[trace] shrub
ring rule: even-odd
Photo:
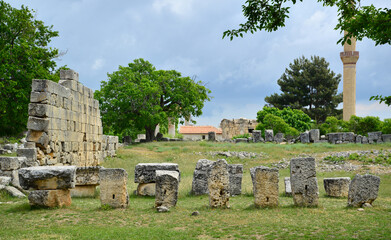
[[[331,117],[327,117],[325,123],[321,124],[320,129],[320,134],[324,135],[328,133],[337,132],[348,132],[349,130],[347,126],[347,122],[337,119],[336,117],[330,116]]]
[[[239,138],[247,138],[251,137],[249,133],[244,133],[246,134],[237,135],[231,138],[234,139],[232,140]]]
[[[289,136],[294,137],[299,135],[299,131],[296,129],[290,126],[280,117],[270,114],[268,114],[264,117],[263,121],[256,126],[256,130],[262,130],[263,137],[264,135],[264,130],[267,129],[273,129],[274,134],[275,133],[283,133],[287,136]]]
[[[363,118],[362,117],[352,116],[347,124],[348,126],[349,131],[351,131],[357,134],[364,135],[365,135],[369,132],[380,131],[382,130],[382,126],[383,124],[379,117],[368,116]]]
[[[381,131],[382,131],[383,134],[391,134],[391,119],[384,119]]]

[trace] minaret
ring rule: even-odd
[[[343,121],[349,121],[351,116],[356,114],[356,63],[359,57],[359,53],[356,49],[356,38],[350,38],[351,42],[350,46],[346,41],[344,47],[344,52],[340,52],[340,57],[343,63]],[[345,34],[346,36],[346,31]]]

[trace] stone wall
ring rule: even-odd
[[[226,140],[231,139],[235,136],[240,135],[247,133],[250,133],[250,131],[254,130],[257,124],[258,124],[256,120],[253,120],[242,118],[238,119],[234,119],[230,120],[226,119],[223,119],[220,124],[220,128],[222,129],[222,138]]]
[[[102,134],[102,126],[98,101],[94,99],[92,90],[82,85],[78,80],[78,74],[72,70],[62,70],[60,73],[60,79],[59,84],[49,80],[33,80],[29,108],[29,117],[27,126],[28,130],[26,148],[37,148],[37,159],[40,165],[65,165],[88,166],[96,166],[102,161],[104,157],[114,155],[118,144],[118,137],[110,136],[106,136]]]

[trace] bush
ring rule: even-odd
[[[271,114],[267,114],[264,118],[263,121],[256,126],[256,130],[261,130],[262,132],[263,137],[264,135],[265,129],[272,129],[274,133],[283,133],[287,136],[289,136],[294,137],[299,135],[299,131],[296,129],[290,126],[280,117]]]
[[[249,133],[246,133],[241,135],[237,135],[231,138],[234,139],[232,140],[239,138],[247,138],[251,137]]]
[[[348,123],[348,127],[349,131],[351,131],[357,134],[364,135],[366,135],[368,132],[381,131],[382,129],[383,124],[379,117],[368,116],[363,118],[362,117],[352,116],[349,121]]]
[[[381,131],[382,131],[383,134],[391,134],[391,119],[384,119],[384,120]]]
[[[348,125],[345,121],[337,119],[336,117],[330,116],[331,117],[327,117],[325,123],[321,124],[320,129],[320,134],[324,135],[328,133],[339,132],[348,132],[349,130],[347,126]]]

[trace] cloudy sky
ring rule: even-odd
[[[36,11],[36,18],[45,22],[46,25],[53,25],[53,29],[59,31],[60,36],[52,40],[52,46],[67,53],[57,61],[59,66],[66,65],[79,73],[81,83],[94,90],[99,89],[101,80],[107,80],[107,74],[117,70],[119,65],[125,65],[140,57],[149,61],[158,69],[175,69],[183,74],[205,82],[212,91],[213,99],[205,105],[203,115],[195,119],[198,125],[218,125],[223,118],[229,119],[243,117],[255,120],[257,111],[265,105],[264,98],[273,93],[280,93],[277,80],[294,59],[303,56],[317,55],[325,58],[334,72],[342,74],[343,69],[339,54],[344,48],[336,43],[341,36],[340,31],[333,30],[337,22],[337,9],[323,6],[315,0],[305,1],[292,7],[290,17],[286,23],[286,27],[272,33],[260,32],[230,41],[221,37],[225,30],[236,28],[245,21],[242,15],[241,6],[246,0],[153,0],[139,1],[117,0],[112,1],[96,0],[5,0],[18,9],[22,4]],[[375,46],[373,41],[366,39],[356,45],[361,54],[357,66],[357,116],[365,116],[369,115],[383,118],[391,118],[391,108],[373,101],[369,101],[370,96],[380,94],[391,95],[391,45]],[[391,8],[391,0],[362,0],[362,5],[374,3],[376,7],[384,7]],[[342,93],[342,80],[338,90]]]

